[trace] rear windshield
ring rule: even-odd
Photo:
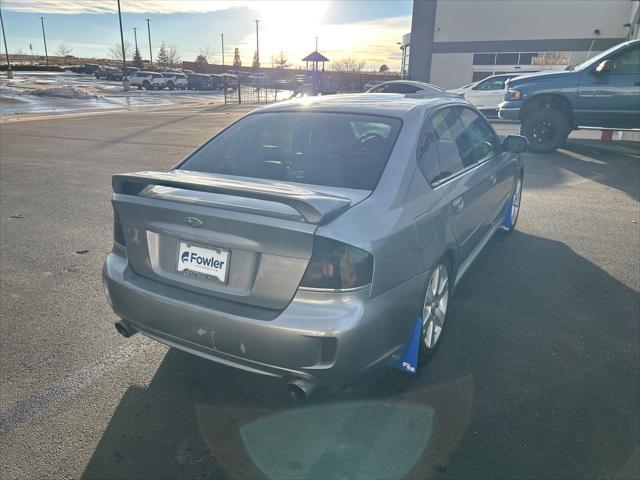
[[[186,170],[336,187],[374,190],[391,153],[402,122],[395,118],[349,114],[310,112],[275,112],[249,115],[207,143],[184,162],[179,168]]]

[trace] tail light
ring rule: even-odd
[[[373,256],[365,251],[355,247],[333,240],[322,237],[314,237],[313,252],[309,264],[300,284],[300,288],[329,289],[336,290],[357,288],[371,283],[373,271]]]
[[[122,226],[117,213],[114,209],[113,216],[114,214],[114,242],[124,247],[125,245],[124,235]]]

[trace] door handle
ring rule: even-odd
[[[494,174],[489,176],[490,180],[492,186],[495,186],[497,182],[497,176]]]
[[[452,206],[455,213],[461,213],[464,208],[464,202],[462,198],[463,197],[458,197],[452,202]]]

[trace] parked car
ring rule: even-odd
[[[265,87],[269,81],[269,76],[261,72],[256,72],[258,73],[253,74],[248,77],[248,79],[251,85],[255,87]]]
[[[224,88],[224,79],[223,75],[219,74],[213,74],[211,75],[210,76],[212,81],[213,89],[220,90]]]
[[[315,97],[277,103],[252,112],[213,137],[169,172],[142,172],[113,176],[114,246],[102,269],[106,298],[120,320],[115,327],[126,337],[138,331],[162,343],[234,368],[286,379],[288,392],[295,398],[305,398],[317,383],[337,385],[401,357],[409,344],[419,345],[422,360],[433,354],[441,343],[455,286],[498,228],[514,229],[520,209],[523,167],[519,154],[526,146],[525,138],[510,135],[501,141],[485,118],[469,102],[451,97],[417,99],[399,95],[359,94]]]
[[[134,75],[140,71],[140,69],[136,67],[127,66],[123,66],[120,70],[122,71],[124,75],[128,77]]]
[[[104,66],[99,69],[95,71],[94,76],[95,74],[96,79],[116,80],[118,81],[123,79],[123,73],[120,69]]]
[[[499,104],[504,100],[504,91],[507,80],[521,75],[519,72],[512,74],[502,74],[490,76],[478,82],[455,89],[448,90],[449,93],[458,94],[462,94],[466,100],[473,104],[477,108],[487,116],[497,116],[498,108]]]
[[[78,73],[88,74],[92,75],[93,74],[103,66],[96,64],[83,64],[80,68]]]
[[[166,82],[161,73],[143,71],[139,71],[130,77],[129,78],[130,85],[138,87],[140,89],[144,88],[146,90],[158,89],[162,89],[166,86]]]
[[[379,81],[370,81],[365,83],[363,89],[368,92],[375,87],[381,84],[384,81],[377,80]]]
[[[529,140],[531,150],[538,152],[551,152],[562,145],[571,131],[580,127],[596,127],[610,129],[640,129],[640,39],[619,44],[582,63],[567,70],[533,74],[512,79],[507,84],[504,100],[499,107],[499,116],[504,119],[521,120],[521,134]]]
[[[406,80],[394,80],[382,82],[375,86],[369,89],[366,93],[391,93],[414,94],[420,94],[438,96],[448,95],[445,90],[437,86],[423,82]],[[453,94],[453,96],[461,96],[457,94]]]
[[[222,74],[223,84],[223,88],[227,90],[236,90],[238,87],[239,82],[239,78],[235,75],[227,73]]]
[[[166,85],[169,90],[178,89],[186,89],[188,83],[187,76],[179,72],[163,72],[162,75],[166,82]]]
[[[193,90],[212,90],[214,87],[212,79],[210,75],[202,74],[188,74],[187,77],[187,88]]]

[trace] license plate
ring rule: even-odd
[[[194,273],[204,278],[217,280],[223,283],[227,282],[227,276],[230,251],[224,249],[212,247],[204,247],[187,242],[181,241],[178,256],[177,271],[182,272]]]

